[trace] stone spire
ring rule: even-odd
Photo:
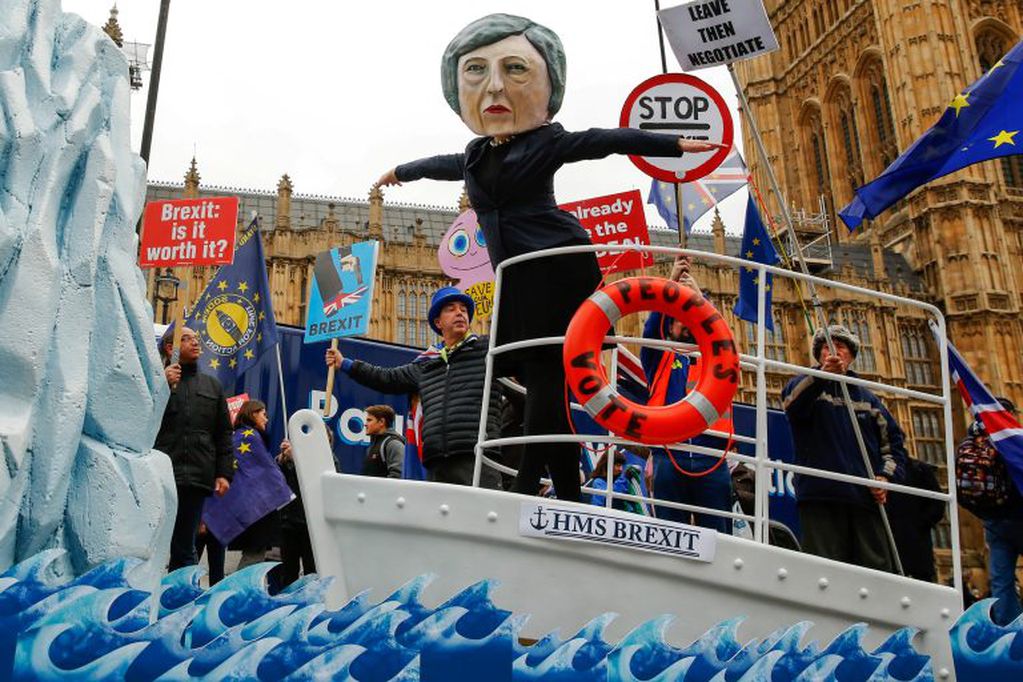
[[[463,185],[463,189],[459,200],[458,209],[459,213],[462,213],[472,208],[472,206],[468,196],[466,188]]]
[[[193,156],[188,170],[184,176],[184,190],[183,195],[187,198],[198,198],[199,188],[201,177],[197,169],[197,164],[195,156]]]
[[[714,242],[714,251],[719,254],[726,255],[726,250],[725,227],[717,207],[715,207],[711,228]]]
[[[290,217],[291,213],[291,198],[293,190],[293,185],[291,180],[286,172],[278,182],[277,189],[278,195],[275,225],[275,229],[290,229],[291,225]]]
[[[118,11],[116,4],[110,9],[110,17],[102,29],[112,40],[119,48],[123,47],[123,35],[117,19]]]
[[[877,229],[875,228],[869,230],[869,241],[872,259],[874,280],[887,280],[887,274],[884,259],[884,250],[881,244]]]
[[[383,239],[383,194],[381,190],[378,186],[374,185],[369,192],[369,208],[368,231],[367,236],[371,239]]]

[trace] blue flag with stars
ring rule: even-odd
[[[238,376],[255,364],[263,352],[272,348],[279,340],[271,304],[264,254],[257,222],[255,218],[239,237],[233,263],[220,268],[197,301],[185,325],[197,332],[202,348],[198,363],[200,371],[218,377],[228,395],[232,394]]]
[[[953,99],[936,124],[917,140],[876,179],[856,190],[854,200],[838,214],[852,231],[865,219],[873,218],[918,187],[932,180],[978,162],[1023,152],[1023,137],[1017,137],[1023,128],[1023,68],[1023,41],[1021,41],[985,74]]]
[[[753,262],[774,265],[780,260],[763,223],[751,193],[748,199],[741,248],[738,257]],[[745,266],[739,272],[739,295],[733,312],[741,319],[755,324],[758,320],[757,295],[759,280],[757,268]],[[766,314],[765,327],[773,332],[773,321],[771,311],[772,289],[772,274],[766,273]]]

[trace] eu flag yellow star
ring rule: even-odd
[[[233,369],[237,366],[237,361],[236,359],[232,357],[229,362],[229,367]]]
[[[261,332],[259,333],[257,333],[257,338],[256,336],[257,343],[261,343],[263,337]]]
[[[228,286],[226,280],[222,280],[217,284],[217,288],[221,291],[222,291],[226,290]]]
[[[264,311],[261,310],[258,314],[258,319],[259,321],[263,321],[265,319],[265,315]]]
[[[760,241],[759,238],[754,237],[752,241],[752,242],[754,246],[758,246],[760,245]]]
[[[969,93],[964,94],[957,94],[948,107],[955,109],[957,119],[962,108],[970,106],[968,99]]]
[[[254,436],[254,429],[249,428],[243,431],[242,433],[244,437],[250,437]]]
[[[245,281],[240,281],[237,286],[238,290],[244,293],[248,290],[249,286]]]
[[[214,370],[219,369],[220,363],[219,359],[215,358],[214,358],[209,361],[209,367]]]
[[[238,447],[239,454],[249,453],[251,450],[251,445],[246,442],[242,442]]]
[[[253,302],[258,304],[260,301],[260,295],[257,291],[252,298]]]
[[[995,143],[994,148],[996,149],[1005,144],[1011,144],[1015,147],[1014,136],[1019,133],[1019,130],[1010,132],[1002,129],[996,136],[988,138],[987,139]]]
[[[245,349],[244,355],[245,359],[253,359],[254,355],[253,351],[251,349],[247,349],[246,351]]]
[[[747,250],[745,254],[746,258],[748,259],[752,259],[755,253],[751,250]]]

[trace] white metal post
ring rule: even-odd
[[[767,543],[769,538],[767,530],[769,515],[769,501],[768,492],[771,470],[766,466],[767,454],[766,372],[764,362],[766,355],[766,330],[765,326],[766,304],[766,279],[767,273],[762,264],[758,267],[757,302],[758,320],[756,329],[756,413],[755,478],[756,482],[755,493],[755,530],[754,537],[757,542]]]

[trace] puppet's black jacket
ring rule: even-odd
[[[464,180],[468,196],[483,230],[491,260],[494,267],[507,258],[536,250],[570,244],[589,243],[588,235],[573,215],[558,208],[553,189],[553,175],[563,164],[582,160],[603,158],[611,154],[630,154],[651,157],[679,157],[678,136],[628,129],[591,129],[580,132],[567,132],[560,124],[552,123],[518,135],[499,147],[491,146],[489,137],[476,138],[469,143],[464,153],[431,157],[400,165],[395,170],[399,181],[411,181],[425,178],[439,180]],[[499,153],[500,161],[488,163],[487,156]]]

